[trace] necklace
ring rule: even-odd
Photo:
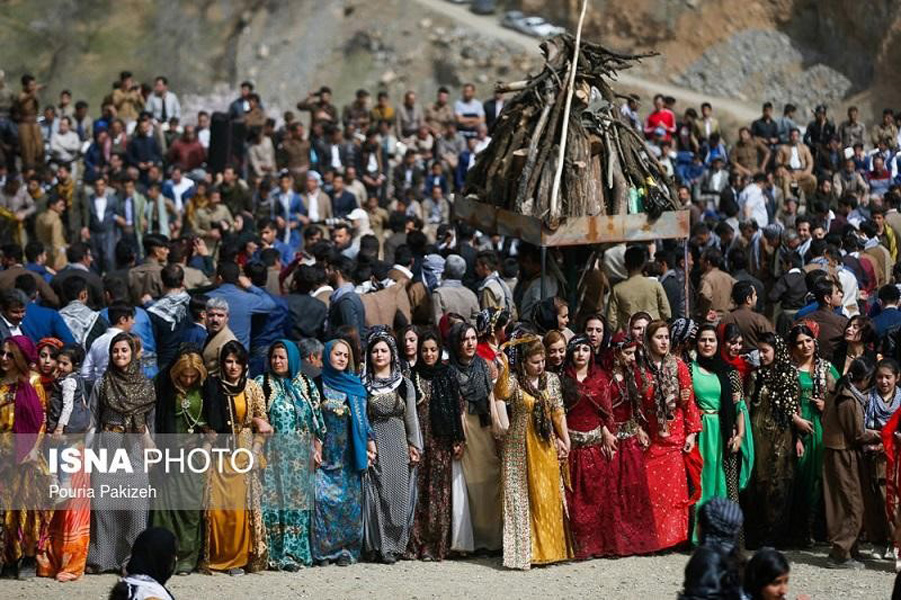
[[[202,406],[195,417],[191,412],[191,401],[186,392],[180,400],[180,405],[181,409],[180,415],[184,418],[187,428],[190,433],[194,432],[196,427],[200,424],[202,415]]]

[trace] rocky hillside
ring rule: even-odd
[[[896,101],[899,64],[896,58],[901,50],[901,4],[895,0],[871,0],[861,3],[838,0],[629,0],[628,6],[615,0],[592,0],[587,23],[588,35],[600,35],[607,43],[626,49],[658,49],[663,57],[645,64],[650,73],[703,92],[758,101],[773,100],[778,106],[790,100],[806,111],[822,99],[838,108],[840,100],[860,102],[862,109],[877,112]],[[582,0],[516,0],[515,4],[527,11],[536,12],[572,27],[576,24]]]

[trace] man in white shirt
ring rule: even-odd
[[[133,325],[135,312],[133,307],[123,302],[114,302],[109,306],[108,314],[111,325],[106,332],[94,341],[87,353],[81,369],[81,375],[88,383],[92,384],[103,376],[108,366],[110,345],[114,337],[121,333],[130,333]]]
[[[154,87],[154,93],[149,97],[147,107],[157,122],[162,123],[168,123],[170,119],[174,118],[181,119],[180,108],[180,104],[176,95],[168,90],[168,81],[166,77],[162,76],[158,76],[155,80]]]
[[[162,190],[164,196],[171,199],[174,203],[178,215],[182,214],[184,209],[184,204],[186,199],[185,195],[194,188],[194,182],[184,176],[181,170],[178,166],[173,166],[171,173],[171,178],[164,183]]]
[[[743,220],[751,220],[755,221],[761,230],[769,224],[769,218],[766,205],[766,197],[763,192],[763,187],[766,181],[766,175],[762,173],[754,174],[753,181],[743,190],[739,196],[739,206]]]
[[[200,111],[197,118],[196,133],[197,139],[205,150],[209,149],[211,131],[210,133],[210,118],[208,113],[204,111]]]
[[[80,150],[82,143],[77,133],[71,129],[71,119],[67,115],[59,119],[59,128],[56,134],[52,138],[50,142],[50,153],[52,160],[64,164],[69,164],[76,160],[79,156]]]
[[[483,105],[479,100],[475,99],[475,86],[469,82],[463,86],[461,99],[456,101],[454,107],[454,112],[459,131],[466,137],[474,137],[478,126],[485,123],[485,114]]]

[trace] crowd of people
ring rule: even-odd
[[[1,432],[32,435],[33,447],[16,447],[17,476],[4,490],[31,498],[48,480],[43,446],[65,434],[134,434],[220,433],[261,457],[274,435],[296,439],[263,469],[176,478],[173,489],[207,507],[173,511],[146,499],[123,511],[92,510],[90,500],[71,499],[51,511],[9,510],[4,513],[3,570],[72,581],[86,572],[119,571],[148,525],[175,535],[176,572],[296,570],[303,566],[406,559],[437,560],[479,552],[498,553],[512,570],[576,559],[655,553],[703,541],[703,508],[724,497],[745,508],[740,547],[805,547],[828,540],[832,567],[860,568],[859,558],[893,560],[897,557],[898,440],[901,436],[901,300],[898,128],[890,110],[868,136],[854,108],[837,128],[821,106],[802,134],[791,106],[776,120],[770,106],[728,146],[708,103],[676,120],[673,99],[658,96],[645,121],[634,99],[623,104],[620,116],[647,136],[649,150],[670,168],[692,222],[690,239],[548,250],[480,231],[454,217],[453,200],[503,108],[503,94],[481,103],[468,83],[453,104],[444,88],[425,106],[411,90],[395,108],[384,91],[373,106],[365,89],[340,111],[324,86],[296,104],[309,123],[288,112],[279,127],[249,81],[223,114],[201,113],[188,125],[164,76],[145,86],[124,71],[97,115],[66,91],[55,105],[41,108],[40,86],[27,74],[18,93],[0,86],[0,247]],[[289,506],[278,491],[298,480],[312,492]],[[67,485],[79,489],[103,481],[105,475],[77,473]],[[243,510],[220,509],[228,497],[247,498]]]

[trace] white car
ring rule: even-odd
[[[517,29],[526,34],[542,38],[565,33],[565,28],[553,25],[541,17],[525,17],[518,22]]]

